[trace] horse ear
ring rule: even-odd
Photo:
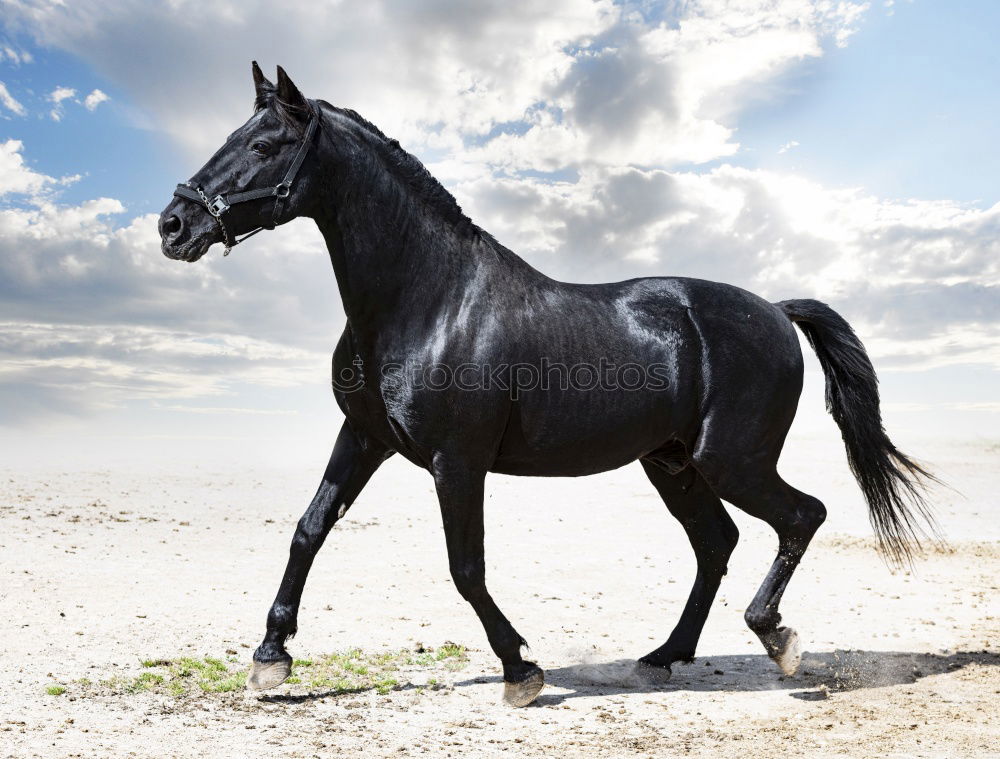
[[[263,74],[257,62],[253,60],[252,65],[252,72],[256,98],[259,100],[274,92],[274,84],[267,79]]]
[[[305,98],[298,89],[281,66],[277,66],[277,96],[282,106],[291,113],[302,116],[309,113],[309,107]]]

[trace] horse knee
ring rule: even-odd
[[[314,521],[303,516],[297,524],[291,543],[291,553],[299,555],[310,555],[318,551],[326,535],[326,530],[321,526],[315,525]]]
[[[290,549],[293,554],[308,554],[313,544],[313,540],[307,530],[303,529],[301,522],[297,527],[293,535]]]
[[[470,601],[479,595],[485,588],[485,567],[477,562],[451,565],[450,570],[453,581],[460,595],[465,599]]]

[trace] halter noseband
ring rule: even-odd
[[[292,184],[308,152],[318,127],[319,119],[318,113],[314,112],[307,126],[305,133],[294,158],[280,183],[272,187],[251,190],[224,195],[220,193],[209,199],[202,188],[189,182],[177,185],[173,195],[195,202],[206,209],[208,213],[216,219],[222,231],[225,247],[224,256],[228,255],[231,249],[251,236],[265,229],[274,229],[277,224],[282,200],[290,195]],[[275,197],[270,226],[260,226],[240,237],[230,236],[223,218],[233,205],[271,197]]]

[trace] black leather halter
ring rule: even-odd
[[[314,112],[307,126],[305,133],[294,158],[280,183],[272,187],[256,189],[224,195],[220,193],[209,199],[201,187],[189,182],[177,185],[174,195],[194,202],[205,208],[217,221],[222,231],[225,248],[224,255],[228,255],[231,249],[251,236],[265,229],[273,229],[277,224],[283,199],[289,196],[295,178],[309,150],[318,128],[319,114]],[[234,204],[274,197],[274,205],[272,211],[270,225],[258,227],[240,237],[230,236],[223,218]]]

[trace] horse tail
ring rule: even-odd
[[[926,484],[939,481],[921,466],[898,450],[886,434],[881,419],[877,376],[863,345],[847,321],[825,304],[811,299],[784,301],[776,304],[802,331],[815,352],[824,372],[826,406],[841,430],[850,467],[865,497],[880,552],[894,565],[912,564],[914,552],[922,553],[921,539],[928,536],[939,542],[940,532],[925,498]]]

